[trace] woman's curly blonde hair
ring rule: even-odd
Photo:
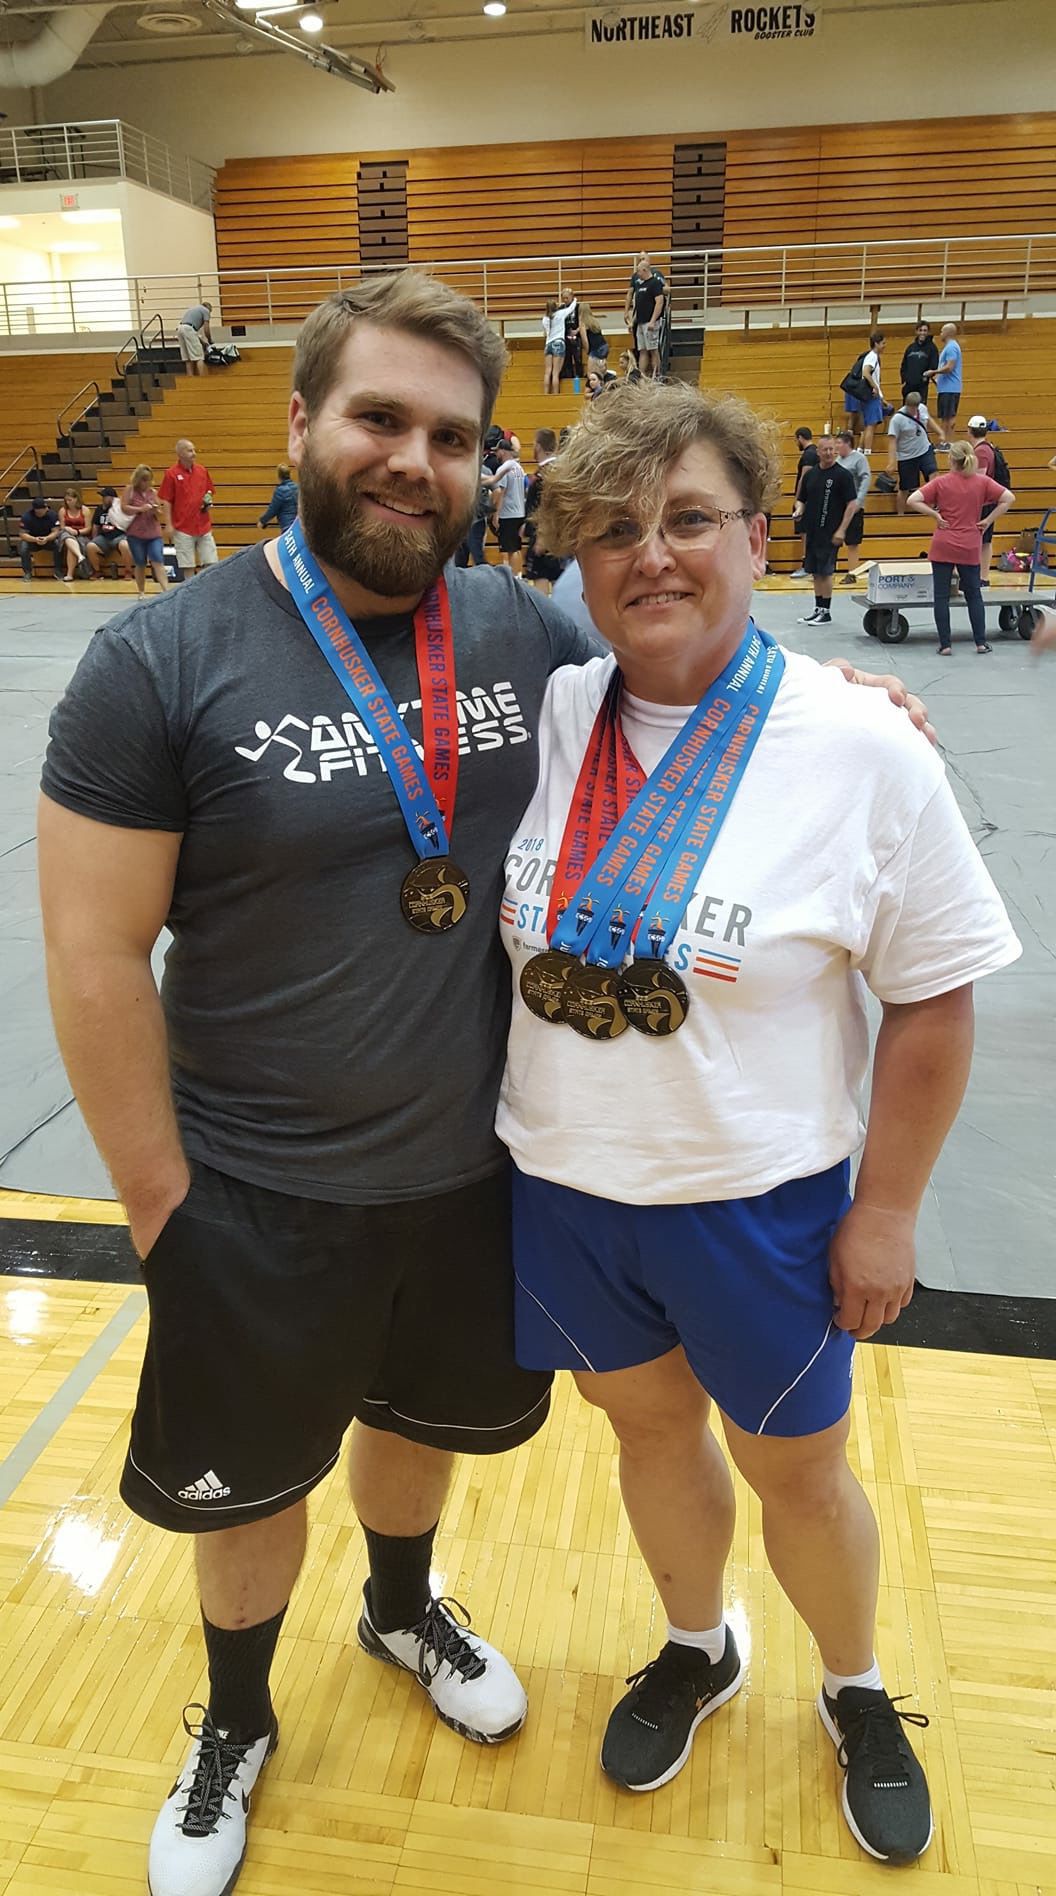
[[[746,402],[733,394],[701,391],[682,384],[662,384],[647,380],[621,383],[591,405],[547,471],[539,513],[537,543],[555,556],[573,555],[580,545],[600,535],[615,518],[628,513],[645,526],[658,523],[662,513],[664,484],[669,467],[695,442],[708,442],[719,455],[744,505],[755,513],[771,511],[781,488],[776,426],[757,415]]]

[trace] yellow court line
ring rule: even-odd
[[[115,1201],[0,1190],[0,1219],[17,1219],[45,1222],[66,1222],[107,1225],[127,1225],[127,1218],[123,1207]]]

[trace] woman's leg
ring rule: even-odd
[[[723,1424],[732,1459],[762,1501],[764,1545],[774,1574],[815,1637],[826,1669],[834,1675],[851,1676],[867,1673],[874,1663],[874,1633],[879,1573],[879,1536],[868,1500],[845,1459],[849,1417],[817,1434],[794,1438],[748,1435],[724,1415]]]
[[[932,561],[934,604],[934,614],[940,649],[951,649],[950,605],[950,593],[953,563]]]
[[[608,1374],[576,1373],[577,1386],[586,1400],[606,1412],[620,1444],[619,1464],[621,1492],[631,1527],[671,1623],[690,1632],[717,1628],[722,1619],[724,1569],[732,1541],[735,1507],[732,1483],[724,1455],[707,1423],[709,1402],[680,1347],[654,1361]]]
[[[76,539],[71,538],[66,540],[64,547],[66,570],[66,576],[70,581],[74,578],[78,562],[81,556],[79,544]]]
[[[979,565],[958,562],[958,569],[962,590],[967,607],[972,634],[977,646],[986,645],[985,608],[981,590]]]
[[[170,583],[166,566],[164,561],[151,561],[151,567],[156,583],[161,591],[167,591]]]
[[[141,565],[136,563],[134,567],[134,573],[137,590],[140,594],[145,594],[146,588],[146,565]]]

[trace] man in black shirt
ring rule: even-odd
[[[817,444],[818,466],[806,468],[801,477],[793,516],[802,522],[806,548],[803,568],[814,577],[815,609],[799,619],[800,624],[831,624],[831,601],[838,551],[857,506],[856,484],[848,471],[838,463],[835,437],[823,435]]]
[[[51,547],[55,576],[61,578],[63,574],[63,557],[59,542],[59,523],[57,514],[46,499],[39,495],[20,519],[19,552],[24,580],[28,583],[32,580],[32,562],[34,548]]]
[[[801,482],[805,469],[818,465],[818,452],[813,440],[813,433],[809,427],[801,426],[795,432],[795,441],[799,451],[794,490],[794,502],[800,498]],[[805,553],[805,540],[800,536],[800,564],[791,576],[799,578],[808,576],[804,563]]]
[[[624,318],[633,334],[638,357],[638,366],[643,376],[659,377],[661,372],[662,330],[666,299],[665,279],[652,265],[649,254],[643,251],[638,257],[635,271],[630,280]]]
[[[917,326],[914,338],[904,352],[900,368],[902,403],[906,401],[908,393],[914,391],[926,393],[928,375],[936,370],[938,365],[938,347],[932,338],[930,324],[922,320]]]

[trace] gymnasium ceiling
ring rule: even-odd
[[[508,0],[505,18],[486,18],[480,0],[319,0],[313,10],[323,18],[322,32],[301,33],[298,22],[310,3],[303,6],[271,14],[275,24],[314,52],[327,45],[375,63],[389,46],[446,42],[510,40],[531,36],[579,34],[587,6],[566,0]],[[221,0],[230,10],[227,21],[205,0],[115,0],[76,65],[98,69],[160,61],[231,57],[235,52],[269,57],[269,48],[240,34],[233,22],[233,0]],[[0,48],[34,40],[50,14],[76,12],[89,0],[0,0]],[[909,9],[930,14],[938,31],[938,14],[964,6],[964,0],[825,0],[827,13],[853,13],[883,32],[901,30],[890,16]],[[717,11],[707,0],[698,0],[701,15]],[[991,9],[1010,0],[986,0]],[[614,17],[621,11],[619,0],[612,0]]]

